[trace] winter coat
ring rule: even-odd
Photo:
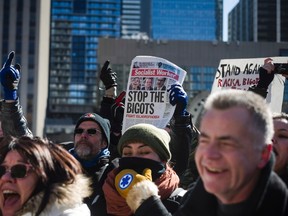
[[[288,167],[286,167],[285,171],[283,173],[279,174],[278,174],[281,179],[283,180],[287,187],[288,187]]]
[[[169,145],[172,156],[171,163],[174,164],[173,168],[178,175],[180,179],[180,187],[187,189],[189,185],[197,179],[199,175],[197,170],[196,165],[194,158],[194,153],[198,142],[199,132],[192,122],[191,114],[186,113],[188,114],[184,116],[174,116],[170,122],[171,129],[170,133],[171,139]]]
[[[92,184],[93,191],[92,195],[88,198],[85,199],[85,202],[88,206],[91,212],[91,216],[105,216],[107,215],[106,210],[106,202],[102,188],[103,185],[107,175],[114,167],[114,165],[112,164],[107,164],[103,166],[99,166],[99,168],[93,175],[89,174],[92,178],[93,183]]]
[[[33,136],[33,135],[28,126],[28,124],[26,118],[24,117],[21,105],[19,104],[19,100],[16,101],[11,103],[7,103],[2,101],[0,105],[1,105],[1,112],[0,119],[2,123],[2,128],[4,135],[8,135],[16,137],[19,137],[24,135],[27,136]]]
[[[90,194],[89,183],[88,178],[83,176],[79,174],[74,182],[70,184],[57,183],[53,184],[50,188],[50,197],[48,202],[46,206],[42,212],[41,212],[40,216],[81,216],[90,216],[90,211],[86,204],[83,204],[82,200]],[[31,197],[28,201],[18,213],[16,216],[34,216],[42,200],[44,194],[43,190],[37,194]]]
[[[194,187],[186,193],[182,200],[178,211],[172,216],[201,216],[205,215],[214,216],[271,216],[288,216],[288,191],[286,186],[276,173],[272,172],[273,163],[271,158],[269,162],[262,171],[258,182],[253,192],[245,202],[239,204],[229,205],[219,205],[216,197],[205,190],[202,180],[199,178]],[[155,197],[150,197],[149,199],[145,200],[137,210],[135,215],[140,216],[148,215],[151,216],[166,216],[171,215],[163,205],[159,199]]]

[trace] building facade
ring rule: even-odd
[[[141,32],[141,0],[122,0],[122,4],[121,9],[122,7],[121,14],[121,37],[124,38],[130,38],[137,35]]]
[[[222,41],[222,36],[223,4],[223,0],[207,0],[203,1],[197,0],[179,0],[175,1],[171,0],[151,0],[151,27],[150,38],[154,39],[183,40],[199,40],[210,41],[217,40]]]
[[[75,129],[72,126],[79,117],[86,112],[91,112],[96,111],[96,105],[99,99],[98,70],[98,38],[105,37],[120,38],[120,23],[121,1],[117,0],[102,1],[100,0],[52,0],[51,11],[51,28],[50,65],[49,88],[49,96],[47,109],[46,130],[46,135],[65,132],[70,133]]]
[[[240,0],[239,2],[233,9],[229,14],[228,23],[228,41],[250,41],[259,42],[263,41],[278,42],[288,42],[288,5],[286,0]]]
[[[21,67],[21,79],[19,85],[19,97],[23,110],[24,114],[27,118],[29,127],[33,130],[34,135],[43,136],[46,111],[48,83],[49,54],[50,10],[50,0],[0,0],[0,64],[2,66],[10,51],[15,50],[15,56],[13,64],[20,63]]]

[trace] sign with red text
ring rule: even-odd
[[[172,84],[178,83],[182,84],[186,75],[186,71],[165,59],[152,56],[136,56],[132,61],[127,86],[125,102],[125,107],[123,123],[123,132],[129,127],[138,123],[148,123],[160,128],[164,128],[168,123],[172,117],[175,109],[169,102],[168,90]]]
[[[259,78],[259,74],[258,70],[264,63],[265,58],[249,58],[247,59],[225,59],[221,60],[216,73],[212,87],[211,93],[213,92],[225,89],[239,89],[248,90],[249,87],[258,83]],[[285,77],[279,74],[275,74],[274,78],[268,89],[268,94],[266,100],[273,112],[281,112],[282,108],[282,104],[284,92],[284,87]],[[269,57],[273,59],[273,63],[288,63],[288,57]]]

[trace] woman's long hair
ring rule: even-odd
[[[12,150],[16,150],[23,158],[27,163],[31,164],[35,172],[39,177],[40,179],[36,186],[34,192],[33,190],[32,196],[37,195],[40,191],[44,191],[44,195],[36,214],[39,215],[45,208],[50,198],[51,193],[51,186],[56,183],[61,183],[70,184],[74,182],[77,174],[83,173],[80,163],[65,149],[61,146],[57,144],[53,143],[46,138],[32,137],[23,136],[19,138],[11,137],[7,137],[3,139],[0,145],[0,164],[2,163],[6,156],[8,152]]]

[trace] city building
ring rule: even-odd
[[[121,37],[124,38],[130,38],[134,37],[140,33],[141,31],[141,7],[141,0],[122,0],[121,20]],[[142,1],[143,4],[146,1]]]
[[[121,25],[121,32],[122,38],[142,39],[181,40],[218,40],[222,41],[222,32],[223,24],[222,26],[223,14],[223,0],[206,0],[202,1],[196,0],[147,0],[143,1],[137,0],[122,0]]]
[[[21,67],[21,79],[19,85],[19,99],[20,99],[24,114],[28,120],[29,126],[35,135],[39,136],[43,136],[46,111],[48,88],[49,57],[50,11],[50,0],[0,0],[0,64],[3,65],[10,51],[15,50],[15,56],[13,64],[20,63]]]
[[[248,41],[259,42],[263,41],[278,42],[288,42],[288,5],[286,0],[240,0],[239,2],[233,9],[229,14],[228,23],[228,41]]]
[[[73,133],[73,126],[76,121],[84,112],[96,112],[96,106],[99,102],[99,84],[98,63],[105,63],[98,61],[98,38],[105,37],[120,38],[120,24],[121,0],[111,0],[107,1],[95,0],[51,0],[51,32],[50,41],[51,41],[50,52],[49,96],[47,110],[46,129],[45,131],[47,135],[52,134]]]
[[[211,41],[215,40],[222,41],[222,37],[223,27],[222,23],[223,17],[223,0],[207,0],[203,1],[195,0],[151,0],[151,20],[149,37],[153,39],[184,40],[198,40]],[[149,16],[148,12],[145,17]]]

